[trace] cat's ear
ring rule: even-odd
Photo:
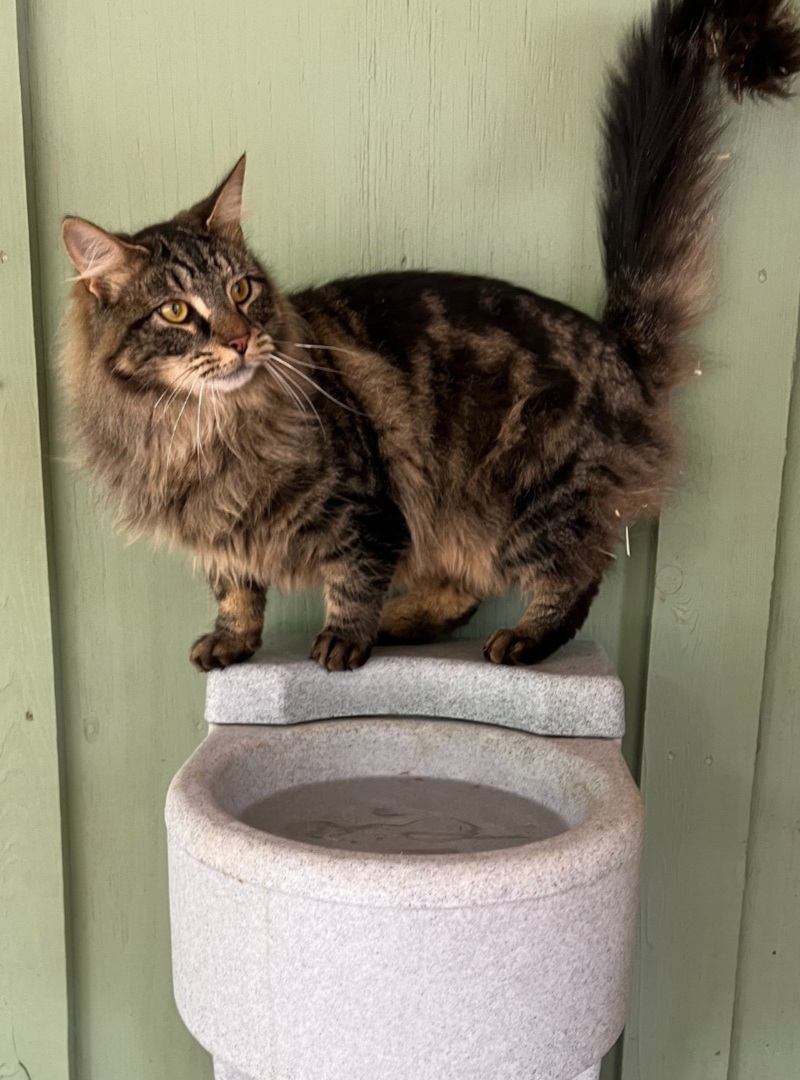
[[[84,219],[76,217],[66,217],[62,224],[61,234],[68,255],[85,287],[99,299],[109,301],[116,299],[124,288],[134,271],[148,253],[146,248],[126,242]]]
[[[188,214],[200,227],[223,235],[233,239],[241,239],[242,202],[246,161],[244,153],[231,171],[217,188],[208,197],[192,207]]]

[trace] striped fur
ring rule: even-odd
[[[70,305],[64,372],[89,467],[102,479],[126,527],[180,544],[203,565],[220,604],[216,627],[195,644],[191,659],[203,670],[247,658],[260,644],[266,590],[311,585],[323,588],[328,616],[311,654],[328,669],[349,669],[364,663],[375,640],[427,641],[466,622],[482,598],[516,588],[532,598],[518,626],[491,635],[485,655],[496,663],[534,663],[571,638],[582,623],[625,526],[658,508],[676,456],[668,390],[685,374],[683,334],[702,309],[708,290],[707,236],[715,182],[712,151],[721,108],[717,67],[742,90],[779,93],[798,60],[797,36],[782,4],[752,0],[658,0],[650,26],[632,35],[610,90],[607,118],[603,226],[609,294],[602,323],[510,283],[449,273],[386,273],[334,282],[293,295],[284,295],[245,243],[239,223],[244,162],[205,200],[172,220],[130,236],[116,236],[77,218],[66,219],[63,238],[79,274]],[[173,325],[166,304],[188,315]]]

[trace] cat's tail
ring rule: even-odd
[[[687,351],[681,347],[684,333],[706,309],[711,289],[710,229],[722,156],[718,150],[725,86],[735,98],[785,96],[790,76],[800,69],[800,31],[796,17],[783,0],[656,0],[648,26],[635,28],[623,49],[620,70],[611,77],[604,119],[605,142],[601,226],[608,299],[603,322],[623,340],[629,361],[655,390],[678,384],[687,373]]]

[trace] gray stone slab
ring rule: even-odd
[[[377,647],[367,664],[357,672],[329,673],[308,659],[309,637],[282,639],[273,636],[253,660],[209,675],[205,717],[210,724],[289,724],[336,717],[379,716],[423,716],[477,721],[544,735],[619,739],[624,733],[623,688],[601,648],[588,641],[573,642],[539,665],[528,667],[500,667],[489,664],[483,657],[481,641],[454,641],[425,646]]]

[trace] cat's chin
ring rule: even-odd
[[[239,389],[248,383],[252,378],[256,371],[256,367],[243,366],[230,373],[225,375],[210,376],[205,379],[205,385],[211,389],[222,392],[230,392]]]

